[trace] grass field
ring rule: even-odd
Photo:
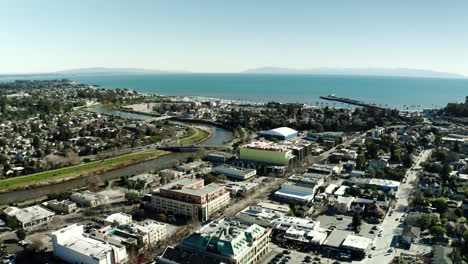
[[[204,139],[209,136],[209,132],[206,131],[198,128],[191,127],[190,130],[191,130],[191,134],[189,137],[183,138],[177,141],[176,142],[176,143],[183,144],[194,143],[199,142],[199,141]]]
[[[30,184],[42,183],[51,180],[59,180],[65,178],[74,177],[93,172],[106,169],[111,169],[116,167],[119,165],[131,162],[132,160],[145,158],[164,153],[160,150],[150,150],[141,152],[129,154],[113,158],[110,158],[103,161],[96,161],[49,171],[12,178],[0,181],[0,190],[6,190],[19,187]]]

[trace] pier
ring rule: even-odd
[[[329,95],[327,96],[320,96],[320,98],[325,100],[332,101],[336,101],[349,104],[354,105],[365,107],[375,108],[380,109],[390,109],[385,107],[379,106],[375,104],[368,103],[361,101],[353,99],[342,97],[338,97],[334,95]]]

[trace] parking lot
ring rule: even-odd
[[[270,252],[266,255],[261,263],[264,264],[303,264],[307,263],[316,264],[321,263],[321,264],[325,263],[329,264],[336,263],[345,263],[343,262],[338,262],[332,259],[322,257],[322,256],[308,252],[306,253],[291,249],[285,249],[274,244],[270,242]]]
[[[316,220],[320,221],[320,227],[325,229],[329,229],[350,230],[349,227],[352,221],[352,217],[343,215],[319,215]],[[379,225],[374,225],[363,222],[360,227],[361,229],[358,235],[372,239],[374,239],[378,235],[378,231]]]

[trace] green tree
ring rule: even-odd
[[[363,154],[359,154],[356,159],[356,166],[358,169],[362,169],[364,168],[367,161],[364,155]]]
[[[391,155],[390,160],[397,163],[401,162],[402,158],[401,149],[397,148],[392,148],[391,151]]]
[[[359,214],[355,213],[356,214],[353,214],[351,226],[355,229],[353,230],[359,230],[360,226],[361,226],[362,222],[361,218]]]
[[[157,219],[158,220],[162,222],[167,222],[168,220],[168,218],[165,214],[161,213],[162,214],[158,214]]]
[[[437,225],[432,227],[431,226],[430,232],[432,235],[438,238],[440,238],[444,236],[447,232],[447,231],[444,227],[438,226]]]
[[[19,226],[19,221],[15,218],[17,217],[8,217],[7,216],[6,221],[7,226],[14,229],[14,228],[18,228]]]
[[[403,166],[406,168],[410,168],[412,166],[413,162],[411,155],[411,154],[408,153],[404,155],[403,160]]]
[[[126,202],[131,203],[135,203],[139,202],[139,197],[137,193],[133,192],[129,192],[125,193],[125,198]]]
[[[422,214],[420,218],[419,223],[422,230],[427,230],[431,228],[432,226],[436,225],[437,221],[436,221],[435,217],[433,217],[427,214]]]
[[[433,207],[434,207],[438,213],[442,214],[446,212],[448,209],[448,204],[446,200],[447,199],[442,198],[438,198],[431,201],[432,208]]]
[[[34,136],[33,139],[33,146],[35,149],[39,149],[41,146],[41,144],[40,140],[38,136]]]
[[[27,232],[23,229],[22,228],[18,230],[17,229],[16,234],[18,238],[18,240],[24,240],[26,237],[27,236]]]

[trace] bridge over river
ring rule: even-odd
[[[230,146],[230,144],[197,144],[199,145],[193,144],[169,144],[167,145],[162,145],[157,147],[158,149],[176,152],[194,152],[205,149],[206,150],[219,150],[228,149]]]

